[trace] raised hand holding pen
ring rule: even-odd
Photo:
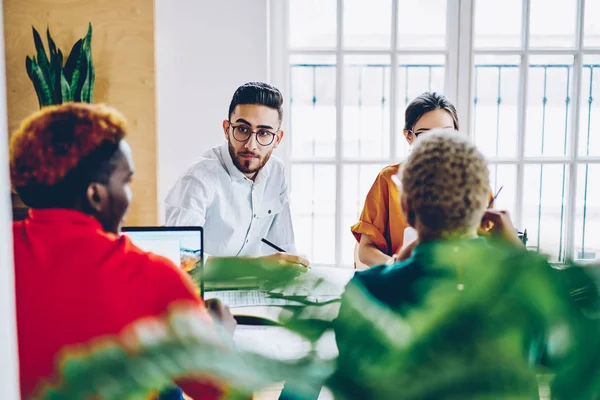
[[[488,230],[480,230],[480,235],[494,237],[505,241],[519,247],[525,246],[518,236],[517,231],[514,227],[507,211],[501,210],[493,210],[487,209],[483,217],[481,227],[486,226],[491,224],[492,228]]]
[[[493,222],[489,220],[485,221],[485,223],[482,219],[482,223],[480,228],[479,231],[484,233],[491,230],[493,227]],[[493,197],[488,204],[488,210],[492,208],[498,196],[504,187],[502,185]]]

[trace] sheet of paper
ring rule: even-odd
[[[404,231],[403,243],[404,245],[405,246],[411,243],[417,239],[418,238],[418,234],[416,230],[415,229],[411,227],[407,227]]]
[[[308,354],[310,350],[310,342],[300,336],[281,327],[268,326],[238,325],[234,334],[234,342],[242,349],[280,360],[291,360],[300,358]],[[334,332],[328,332],[317,342],[316,347],[318,355],[323,358],[328,359],[336,357],[338,353]]]
[[[259,354],[276,359],[283,360],[291,360],[300,358],[308,353],[310,349],[310,343],[301,337],[281,327],[269,326],[238,325],[234,334],[234,340],[237,346],[241,349]]]
[[[347,269],[326,267],[316,267],[309,270],[309,271],[295,278],[293,282],[284,288],[276,289],[272,290],[271,293],[286,296],[310,296],[314,299],[320,299],[324,302],[330,301],[335,297],[340,298],[346,285],[354,274],[355,270],[351,269]]]

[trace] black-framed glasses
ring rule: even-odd
[[[273,143],[277,132],[272,132],[268,130],[264,129],[260,129],[256,131],[252,131],[247,125],[234,125],[230,123],[232,130],[234,139],[240,142],[247,142],[254,133],[255,133],[258,144],[262,146],[268,146]]]
[[[420,136],[421,134],[429,132],[429,130],[427,130],[415,132],[411,130],[408,130],[408,132],[412,134],[416,138]]]

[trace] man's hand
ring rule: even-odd
[[[310,264],[309,261],[300,256],[281,252],[280,252],[265,256],[259,257],[257,258],[266,262],[283,266],[288,266],[295,267],[302,271],[306,271]]]
[[[518,236],[517,231],[514,227],[507,211],[487,209],[482,219],[479,231],[478,230],[479,235],[497,238],[501,239],[509,243],[519,247],[523,247],[523,243]]]
[[[225,305],[219,300],[215,298],[216,299],[209,299],[205,301],[206,306],[211,316],[221,324],[228,333],[233,334],[237,325],[237,323],[230,311],[229,307]]]

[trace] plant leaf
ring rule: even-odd
[[[83,92],[84,88],[87,84],[88,78],[87,71],[88,73],[88,59],[86,53],[82,51],[81,54],[81,62],[79,66],[78,79],[76,82],[74,79],[71,81],[72,89],[74,93],[73,97],[74,101],[79,102],[84,101],[83,96]]]
[[[51,34],[48,26],[47,31],[47,36],[49,48],[50,56],[51,61],[54,55],[55,56],[57,53],[57,48],[55,43],[51,36]]]
[[[64,66],[64,73],[66,78],[69,82],[73,82],[72,78],[74,74],[79,72],[78,67],[81,62],[80,58],[81,58],[83,39],[79,39],[73,46]],[[77,79],[73,80],[77,82]]]
[[[66,78],[63,72],[64,71],[60,71],[60,79],[62,103],[74,101],[73,100],[71,93],[71,89],[69,83]]]
[[[57,64],[56,60],[58,55],[56,45],[53,39],[52,39],[50,31],[48,26],[47,31],[47,36],[49,48],[50,57],[49,78],[49,85],[52,90],[52,98],[53,104],[61,104],[60,87],[60,78],[57,72]],[[62,68],[62,64],[58,66],[60,70]]]
[[[31,79],[37,94],[40,107],[46,106],[52,104],[52,93],[44,76],[44,75],[36,61],[34,57],[31,61]]]
[[[40,96],[41,88],[38,81],[36,76],[33,71],[33,61],[28,55],[26,58],[26,70],[28,75],[34,86],[34,89],[38,98],[38,102],[40,107],[42,106]]]
[[[33,63],[32,59],[28,56],[26,56],[26,70],[28,75],[31,80],[32,77],[32,63]]]
[[[93,99],[93,95],[95,80],[95,70],[93,65],[91,44],[92,38],[92,26],[90,22],[88,25],[88,30],[83,43],[83,50],[85,51],[87,59],[87,70],[85,82],[82,91],[82,102],[92,103]]]
[[[89,69],[89,89],[87,102],[92,104],[93,100],[95,82],[95,69],[90,58]]]
[[[46,81],[49,81],[50,75],[50,66],[48,58],[41,37],[36,29],[32,25],[33,36],[37,54],[37,61],[40,68],[45,77]]]
[[[54,89],[55,94],[56,104],[62,104],[65,100],[63,99],[62,78],[63,80],[62,66],[63,56],[61,50],[58,50],[53,60],[53,65],[54,79],[55,77],[54,84],[55,84]]]

